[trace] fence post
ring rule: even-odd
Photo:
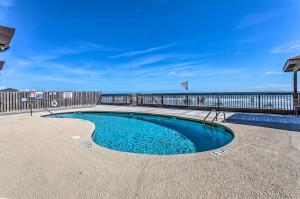
[[[30,114],[32,117],[33,113],[33,105],[30,97]]]
[[[138,93],[137,92],[135,97],[136,101],[136,105],[139,106],[141,104],[140,101],[140,97]]]
[[[101,92],[98,92],[96,93],[97,94],[96,96],[98,96],[98,101],[96,102],[96,105],[102,104],[102,93]],[[99,95],[99,96],[98,95]]]
[[[164,97],[162,93],[161,98],[161,106],[164,106]]]
[[[258,98],[258,109],[261,109],[261,95],[259,93]]]
[[[152,99],[151,104],[154,105],[154,95],[153,94],[151,95]]]
[[[186,106],[189,107],[189,95],[187,93],[186,98]]]

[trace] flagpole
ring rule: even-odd
[[[188,81],[186,81],[187,83],[186,87],[187,97],[187,107],[189,107],[189,88]]]
[[[189,104],[189,96],[188,89],[189,91],[188,85],[188,81],[184,81],[186,82],[182,82],[180,85],[185,88],[186,92],[186,105],[188,108]]]

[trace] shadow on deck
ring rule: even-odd
[[[249,125],[265,127],[284,130],[295,131],[300,132],[300,118],[293,116],[281,116],[277,115],[257,114],[249,114],[237,113],[227,118],[227,122],[231,123]]]

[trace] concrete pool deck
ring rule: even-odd
[[[229,144],[221,149],[228,149],[227,153],[217,156],[211,151],[192,154],[164,156],[133,154],[109,150],[94,144],[90,137],[94,129],[94,125],[88,121],[57,118],[44,118],[39,116],[46,113],[35,113],[32,117],[27,114],[0,116],[0,198],[198,198],[300,198],[300,132],[246,125],[227,123],[223,124],[233,130],[236,138]],[[76,111],[123,111],[165,114],[198,119],[203,119],[201,112],[184,110],[117,106],[98,106],[92,108],[80,109]],[[77,110],[65,110],[68,112]]]

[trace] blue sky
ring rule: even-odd
[[[231,91],[292,91],[292,73],[282,73],[282,68],[287,58],[300,54],[300,28],[299,24],[300,14],[300,0],[212,0],[208,1],[194,0],[87,0],[83,1],[65,0],[46,0],[42,1],[26,0],[0,0],[0,24],[17,28],[10,50],[0,55],[0,59],[5,60],[6,64],[0,76],[0,87],[10,87],[22,89],[47,90],[100,90],[106,92],[183,92],[179,83],[188,80],[190,84],[190,91],[198,92]]]

